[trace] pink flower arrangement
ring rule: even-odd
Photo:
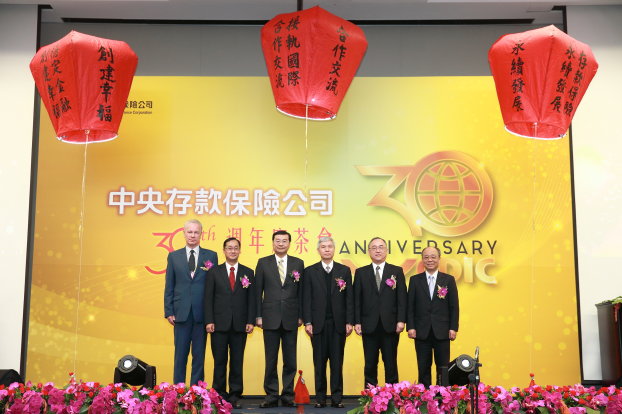
[[[397,288],[396,287],[396,279],[394,275],[393,275],[385,281],[386,284],[393,289]]]
[[[479,387],[478,413],[537,413],[541,412],[558,413],[587,413],[591,412],[622,413],[622,390],[613,386],[604,388],[586,387],[579,384],[571,386],[547,386],[543,387],[536,385],[521,389],[517,387],[507,390],[500,386],[492,387],[481,383]],[[464,386],[454,386],[450,387],[432,386],[427,389],[421,384],[413,384],[405,382],[377,387],[370,386],[361,392],[360,406],[350,413],[385,414],[397,413],[408,414],[431,413],[471,413],[469,389]]]
[[[337,286],[338,287],[340,292],[341,292],[346,289],[346,283],[343,278],[338,278],[336,279],[335,279]]]
[[[72,377],[69,384],[63,388],[56,388],[53,383],[39,384],[35,385],[29,382],[25,384],[12,383],[9,387],[0,386],[0,412],[32,414],[47,413],[116,413],[116,412],[153,414],[158,413],[180,413],[231,414],[232,406],[218,395],[215,390],[207,388],[207,384],[202,382],[198,385],[188,387],[182,384],[173,385],[164,382],[151,389],[131,387],[121,384],[100,385],[99,383],[77,381]]]
[[[300,278],[300,273],[297,271],[295,270],[291,272],[291,277],[293,278],[294,282],[299,282]]]
[[[243,288],[248,288],[251,284],[250,280],[249,279],[245,274],[240,280],[241,283]]]
[[[208,261],[205,261],[203,266],[200,268],[205,271],[209,271],[213,266],[213,264],[210,260],[206,260]]]
[[[445,298],[448,292],[447,286],[438,286],[437,289],[437,294],[438,298],[443,299]]]

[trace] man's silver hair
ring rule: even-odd
[[[200,221],[196,219],[191,219],[187,221],[186,221],[184,225],[184,229],[186,229],[189,224],[198,224],[202,231],[202,225]]]
[[[335,246],[335,242],[334,241],[331,237],[326,236],[318,239],[317,248],[319,248],[321,243],[325,242],[329,242],[329,241],[333,243],[333,246]]]

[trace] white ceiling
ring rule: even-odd
[[[389,21],[490,20],[506,20],[525,19],[532,20],[534,24],[563,24],[563,13],[559,10],[552,10],[555,6],[578,5],[607,5],[622,4],[622,0],[563,0],[555,2],[545,0],[525,1],[503,0],[333,0],[307,0],[303,2],[303,8],[319,5],[330,12],[348,20],[361,21]],[[42,21],[47,22],[58,22],[70,20],[103,19],[142,21],[146,20],[207,22],[214,21],[244,22],[249,21],[267,21],[277,14],[295,11],[298,6],[298,0],[110,0],[106,1],[84,0],[48,0],[45,4],[52,7],[42,12]],[[0,0],[0,3],[38,4],[37,0]]]

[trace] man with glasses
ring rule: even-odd
[[[447,367],[450,359],[450,341],[455,340],[457,334],[459,322],[459,305],[458,294],[455,280],[453,276],[438,271],[440,260],[440,250],[433,245],[422,250],[422,258],[425,271],[421,273],[410,277],[408,291],[408,313],[407,317],[408,329],[408,337],[414,339],[416,351],[419,377],[419,382],[427,387],[431,386],[431,374],[432,356],[433,350],[437,376],[437,384],[439,384],[438,375],[441,367]]]
[[[208,272],[205,289],[205,313],[206,331],[211,333],[211,346],[214,363],[212,387],[235,408],[241,408],[239,403],[243,390],[243,364],[245,347],[248,334],[253,333],[256,311],[256,301],[254,271],[238,262],[240,251],[240,241],[232,237],[225,240],[223,244],[223,251],[227,260],[220,265],[215,266]],[[229,390],[227,393],[227,363],[229,356]]]
[[[197,220],[189,220],[185,223],[183,232],[186,243],[184,248],[168,253],[164,295],[164,315],[170,324],[174,326],[174,343],[175,347],[173,383],[186,383],[186,369],[189,351],[192,347],[192,367],[190,384],[194,385],[204,380],[204,363],[207,334],[204,321],[205,306],[204,299],[206,274],[211,266],[217,264],[217,253],[199,246],[202,234],[202,224]]]
[[[281,406],[294,407],[294,379],[296,371],[296,356],[298,327],[302,325],[302,287],[304,268],[304,262],[300,259],[287,254],[291,241],[291,236],[288,232],[281,230],[273,233],[272,237],[274,254],[258,260],[255,273],[256,278],[257,306],[256,325],[263,329],[265,360],[264,389],[266,393],[266,399],[260,404],[260,408],[269,408],[278,406],[279,396],[279,384],[277,370],[278,351],[281,344],[283,365],[282,374],[282,391],[280,396]]]
[[[365,363],[364,367],[365,385],[378,385],[378,367],[379,353],[381,352],[385,370],[385,383],[398,383],[397,352],[399,335],[404,329],[406,320],[407,298],[405,279],[402,268],[386,262],[387,248],[385,240],[379,237],[375,237],[370,241],[368,249],[372,264],[356,269],[354,280],[355,312],[355,332],[362,337]]]

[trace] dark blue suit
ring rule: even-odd
[[[169,253],[167,261],[166,278],[164,296],[164,317],[175,316],[174,337],[175,349],[173,383],[186,383],[186,367],[189,353],[192,345],[192,360],[191,385],[204,380],[204,365],[206,341],[207,336],[204,317],[205,303],[205,291],[206,271],[201,268],[205,266],[205,262],[209,261],[216,266],[218,262],[217,254],[213,251],[197,247],[198,252],[194,277],[191,277],[186,252],[186,247]]]

